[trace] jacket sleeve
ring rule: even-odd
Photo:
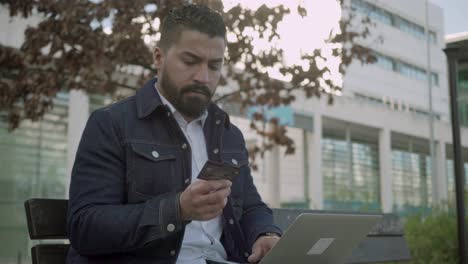
[[[89,256],[111,254],[132,251],[144,247],[150,243],[169,236],[181,231],[184,226],[180,216],[179,201],[180,193],[167,193],[138,204],[125,204],[126,196],[126,167],[124,147],[113,121],[109,110],[103,109],[95,112],[91,115],[82,136],[76,156],[75,162],[72,170],[67,221],[67,231],[72,246],[80,255]]]
[[[252,178],[250,169],[247,165],[246,168],[247,172],[244,181],[244,197],[243,214],[240,223],[244,233],[247,245],[247,249],[252,250],[253,244],[261,234],[269,232],[277,234],[281,236],[282,232],[280,228],[274,224],[273,215],[272,211],[262,200],[253,182],[253,178]]]

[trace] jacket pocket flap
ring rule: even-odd
[[[221,153],[221,157],[224,163],[228,163],[228,164],[240,167],[249,163],[247,154],[243,151],[222,151]]]
[[[177,146],[170,146],[153,144],[137,143],[131,143],[132,150],[139,155],[155,162],[165,160],[176,159],[177,150]]]

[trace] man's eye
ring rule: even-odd
[[[185,60],[184,63],[187,65],[193,65],[197,63],[194,61],[189,60]]]
[[[220,66],[221,65],[216,65],[218,64],[214,65],[209,65],[209,68],[214,71],[215,71],[219,70]]]

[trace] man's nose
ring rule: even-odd
[[[196,82],[204,84],[208,84],[209,82],[209,70],[207,65],[203,64],[201,64],[198,68],[194,78]]]

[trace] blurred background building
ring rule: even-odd
[[[258,171],[253,172],[254,180],[265,201],[272,206],[308,208],[335,210],[381,212],[395,212],[403,215],[415,211],[426,211],[439,202],[453,199],[454,189],[451,135],[446,58],[442,50],[445,46],[443,9],[429,3],[427,25],[424,0],[365,1],[352,0],[351,5],[362,15],[369,15],[376,23],[375,31],[385,39],[383,43],[369,39],[361,43],[375,51],[378,63],[363,66],[359,63],[352,64],[344,78],[343,95],[335,97],[334,105],[327,105],[326,100],[306,99],[302,96],[286,111],[289,135],[295,140],[296,152],[292,155],[284,155],[283,147],[277,147],[258,160]],[[55,100],[55,107],[39,122],[24,121],[14,132],[9,133],[5,121],[0,121],[0,241],[0,263],[21,263],[28,259],[30,243],[27,233],[23,202],[30,197],[63,198],[67,196],[70,171],[81,133],[90,112],[111,102],[110,98],[74,91],[59,94]],[[27,20],[10,19],[7,10],[0,9],[0,42],[17,48],[21,45],[25,26],[39,22],[35,17]],[[460,93],[462,128],[462,143],[468,141],[468,68],[464,67],[460,76]],[[260,143],[260,139],[249,128],[247,114],[234,111],[232,121],[242,129],[249,146]],[[429,36],[429,54],[427,50],[426,25]],[[432,90],[432,107],[429,101],[429,85]],[[431,133],[434,144],[431,152]],[[468,170],[468,159],[465,166]]]
[[[285,157],[281,148],[269,154],[261,163],[259,172],[255,174],[255,182],[268,202],[276,206],[297,207],[309,207],[321,209],[396,212],[401,214],[429,210],[432,206],[454,198],[453,170],[446,58],[442,50],[445,46],[443,10],[432,4],[428,4],[428,24],[429,44],[426,37],[426,11],[425,1],[374,1],[352,0],[352,5],[360,14],[370,16],[376,23],[376,30],[384,40],[382,44],[371,39],[361,43],[374,50],[378,62],[370,65],[352,64],[345,77],[343,95],[335,98],[334,105],[327,105],[326,100],[303,100],[301,95],[293,105],[294,113],[294,125],[288,129],[296,142],[296,154]],[[248,132],[248,120],[238,119],[238,123]],[[462,128],[462,141],[466,142],[468,129]],[[432,91],[432,107],[429,101],[429,80]],[[248,135],[248,140],[253,144],[256,140],[254,135]],[[434,145],[431,156],[431,126]],[[462,110],[462,117],[467,114],[466,104]],[[425,73],[430,71],[430,79]]]

